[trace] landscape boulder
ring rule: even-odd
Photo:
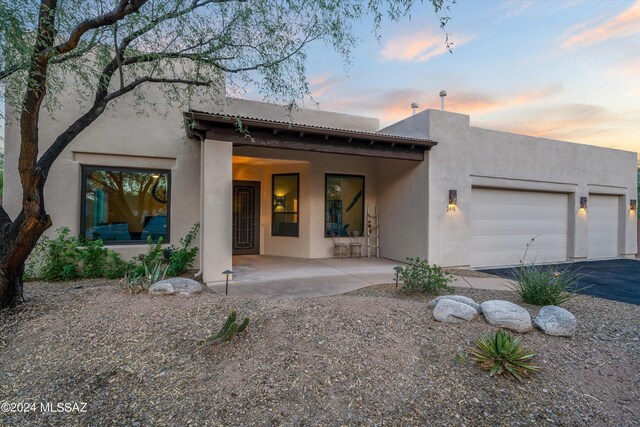
[[[532,329],[531,317],[527,310],[511,302],[500,300],[492,300],[481,303],[481,309],[486,321],[491,325],[515,331],[521,333],[526,333]]]
[[[177,277],[179,278],[171,278],[157,282],[150,287],[148,292],[152,295],[171,295],[176,294],[185,295],[189,295],[202,292],[203,288],[202,284],[192,279]]]
[[[574,335],[576,330],[577,324],[576,318],[572,313],[565,309],[557,306],[544,306],[533,320],[534,324],[546,334],[556,336],[570,337]]]
[[[450,299],[440,299],[434,308],[433,315],[436,320],[447,323],[460,323],[470,321],[474,319],[478,316],[478,310],[467,304]]]
[[[428,303],[427,308],[434,309],[439,302],[444,299],[452,300],[461,303],[465,304],[472,307],[477,310],[478,313],[481,313],[481,309],[479,304],[475,302],[472,298],[460,295],[442,295],[444,296],[439,296],[435,298]]]

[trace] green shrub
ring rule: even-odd
[[[88,241],[70,235],[70,230],[65,227],[56,230],[56,235],[52,238],[45,236],[37,244],[28,261],[24,277],[26,279],[39,279],[49,281],[62,281],[80,278],[96,278],[100,277],[117,278],[123,277],[126,271],[132,267],[131,263],[124,262],[117,253],[104,247],[102,240]]]
[[[147,241],[147,252],[138,259],[134,259],[128,262],[122,260],[119,254],[105,247],[101,240],[86,241],[81,238],[70,235],[70,230],[65,227],[57,229],[55,238],[43,237],[34,249],[27,264],[24,276],[24,280],[39,279],[47,281],[62,281],[80,278],[94,278],[105,277],[111,279],[121,278],[127,275],[129,279],[143,277],[147,275],[148,266],[162,265],[162,271],[167,275],[172,277],[179,276],[192,267],[198,252],[198,248],[193,246],[199,231],[199,224],[195,224],[184,238],[180,238],[178,246],[170,245],[166,251],[163,247],[164,240],[161,238],[154,242],[150,236]]]
[[[179,276],[192,267],[198,252],[198,247],[192,246],[199,232],[200,224],[196,223],[190,230],[185,237],[180,239],[179,246],[170,245],[169,250],[170,254],[167,275],[171,277]]]
[[[452,276],[444,272],[441,267],[435,265],[429,265],[428,260],[422,260],[418,257],[416,258],[407,258],[408,265],[401,268],[399,272],[399,277],[403,284],[401,290],[405,292],[436,293],[452,290],[448,285],[452,280]]]
[[[530,304],[542,306],[547,305],[559,305],[576,296],[577,289],[576,284],[580,274],[569,268],[560,268],[549,265],[549,266],[536,265],[533,261],[531,264],[521,266],[513,269],[511,273],[511,278],[514,283],[510,286],[524,301]]]
[[[80,256],[78,248],[79,243],[77,238],[69,236],[70,232],[68,228],[64,227],[56,230],[56,236],[52,238],[45,236],[37,244],[31,254],[26,271],[26,276],[30,278],[54,281],[70,280],[79,277],[81,272],[80,267]]]
[[[144,274],[144,265],[155,265],[158,263],[167,264],[167,276],[171,277],[175,277],[179,276],[192,267],[198,252],[198,247],[192,246],[199,232],[200,225],[197,222],[190,230],[185,237],[181,238],[178,246],[172,244],[163,249],[164,239],[160,238],[154,242],[150,235],[147,240],[147,252],[141,256],[141,263],[136,265],[133,271],[133,276],[139,276]]]
[[[522,381],[532,373],[538,371],[539,367],[530,363],[530,361],[535,355],[535,353],[527,350],[522,347],[520,339],[512,336],[505,331],[500,330],[495,332],[490,332],[477,339],[475,346],[471,351],[471,359],[480,364],[481,367],[490,371],[490,376],[499,375],[504,375]]]

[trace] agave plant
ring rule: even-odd
[[[529,362],[535,355],[535,353],[527,350],[522,347],[520,339],[511,335],[505,331],[500,330],[495,332],[490,332],[477,339],[475,347],[471,351],[471,359],[479,363],[481,367],[490,371],[490,376],[500,375],[502,374],[516,379],[521,382],[532,373],[541,369],[537,366]]]
[[[169,266],[163,267],[161,260],[156,263],[152,267],[148,267],[146,262],[143,261],[144,274],[140,275],[131,274],[127,271],[122,283],[124,288],[130,293],[135,294],[147,291],[151,285],[164,279]]]

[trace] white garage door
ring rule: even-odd
[[[619,197],[615,196],[595,195],[590,195],[587,208],[588,222],[588,257],[593,259],[610,258],[617,257],[619,253],[618,238],[619,240]]]
[[[471,267],[507,266],[518,264],[522,258],[527,244],[536,237],[527,254],[527,262],[535,259],[538,263],[567,261],[568,223],[568,194],[518,191],[474,188],[472,192],[471,222]]]

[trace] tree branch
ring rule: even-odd
[[[212,84],[212,81],[201,81],[185,79],[171,78],[157,78],[146,76],[137,79],[125,86],[121,89],[111,93],[104,98],[106,102],[108,102],[125,94],[132,91],[138,86],[143,83],[149,82],[150,83],[181,84],[200,86],[208,86]]]
[[[99,117],[104,111],[108,102],[121,96],[133,90],[142,83],[152,83],[183,84],[199,86],[207,86],[213,83],[210,81],[198,81],[183,79],[159,78],[155,78],[148,76],[137,79],[120,89],[96,100],[91,108],[66,129],[63,133],[59,135],[38,161],[37,166],[46,176],[53,163],[71,141]]]

